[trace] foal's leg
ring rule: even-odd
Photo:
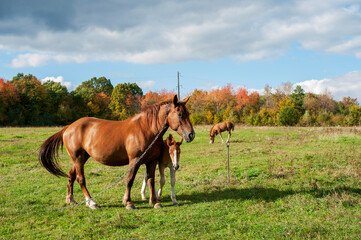
[[[86,206],[87,206],[92,209],[94,209],[99,208],[99,207],[94,200],[92,200],[90,195],[86,187],[86,182],[84,174],[84,166],[85,162],[76,161],[74,164],[76,171],[77,174],[76,179],[78,182],[82,190],[86,200]]]
[[[148,177],[148,183],[150,191],[150,198],[149,203],[155,208],[161,208],[163,207],[160,202],[157,198],[157,194],[156,192],[154,179],[155,177],[155,171],[157,163],[156,161],[154,162],[148,163],[146,164]]]
[[[146,196],[145,195],[146,188],[147,184],[148,176],[147,177],[147,172],[145,172],[145,174],[142,186],[141,191],[142,200],[147,200]]]
[[[171,167],[170,167],[171,183],[171,188],[172,190],[171,197],[173,204],[173,205],[178,206],[178,204],[176,200],[175,189],[175,180],[176,182],[175,176],[176,170],[175,170]]]
[[[226,142],[227,143],[228,143],[231,136],[231,131],[229,129],[228,134],[228,138]]]
[[[221,132],[219,132],[220,138],[221,136],[222,143],[224,143],[224,142]]]
[[[138,159],[132,159],[134,160],[130,161],[128,174],[127,176],[127,180],[126,191],[123,199],[123,203],[127,210],[135,209],[135,208],[134,204],[131,201],[131,196],[130,198],[131,193],[131,189],[137,172],[139,168],[139,163],[136,164],[136,163]]]
[[[160,187],[158,191],[158,196],[157,196],[159,200],[161,199],[162,191],[162,189],[165,184],[165,178],[164,174],[165,166],[161,164],[159,165],[160,181]]]
[[[67,193],[66,198],[66,202],[67,204],[71,204],[72,203],[77,204],[73,196],[73,185],[76,178],[76,170],[74,164],[73,166],[69,172],[68,175]]]

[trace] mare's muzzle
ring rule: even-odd
[[[195,136],[195,133],[193,129],[192,132],[188,134],[183,134],[183,138],[184,138],[186,142],[190,142],[194,140]]]

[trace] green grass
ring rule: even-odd
[[[165,172],[167,182],[163,191],[163,209],[154,209],[146,202],[141,201],[140,190],[145,167],[141,167],[132,190],[132,197],[137,209],[129,212],[121,204],[125,189],[125,179],[94,200],[103,208],[92,210],[83,205],[61,211],[56,209],[66,207],[65,198],[67,179],[54,177],[38,164],[37,151],[45,139],[61,129],[59,128],[0,128],[0,239],[157,239],[161,238],[184,239],[361,239],[361,130],[357,128],[303,128],[247,127],[237,126],[231,137],[230,154],[230,167],[231,183],[227,185],[227,148],[217,136],[214,144],[210,146],[208,135],[210,126],[196,126],[196,139],[191,143],[183,143],[180,166],[177,172],[176,193],[179,206],[174,207],[170,198],[169,170]],[[102,165],[91,159],[85,167],[88,188],[93,196],[102,191],[114,182],[126,171],[128,167],[110,167]],[[71,162],[65,151],[60,155],[62,168],[67,172],[71,166]],[[85,198],[76,182],[74,188],[75,199],[79,202]],[[169,131],[177,140],[181,139],[176,133]],[[156,183],[158,188],[159,176],[157,171]]]

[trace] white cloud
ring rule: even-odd
[[[76,88],[71,84],[73,83],[69,82],[66,82],[62,76],[57,76],[59,77],[46,77],[40,81],[45,82],[49,80],[54,82],[58,82],[62,85],[66,87],[67,87],[68,91],[70,91]]]
[[[0,32],[0,42],[3,49],[26,52],[16,57],[12,62],[13,67],[37,66],[42,65],[51,60],[61,63],[67,62],[108,61],[124,61],[136,63],[170,63],[194,60],[214,59],[226,57],[232,57],[241,61],[265,59],[277,57],[296,42],[306,49],[318,50],[361,57],[361,25],[360,1],[329,0],[316,2],[309,0],[280,1],[276,2],[267,0],[253,1],[194,1],[190,0],[170,2],[166,1],[153,1],[150,5],[147,1],[123,4],[108,2],[101,3],[91,2],[86,5],[76,0],[65,5],[59,5],[59,12],[64,18],[54,19],[50,13],[49,18],[36,14],[36,3],[29,3],[29,14],[23,16],[17,13],[7,13],[0,24],[1,28],[8,30]],[[49,5],[45,4],[44,9],[54,9]],[[18,14],[12,19],[11,14]]]
[[[47,55],[39,54],[33,54],[27,53],[29,54],[21,54],[12,60],[11,65],[12,68],[32,67],[37,67],[46,64],[50,59],[51,58]]]
[[[137,84],[140,88],[144,89],[153,88],[151,87],[155,86],[156,82],[151,80],[147,81],[137,82]]]
[[[340,100],[344,97],[348,97],[348,96],[356,98],[361,99],[361,71],[353,71],[348,73],[331,78],[327,78],[318,80],[316,79],[308,80],[294,84],[293,87],[299,85],[306,91],[304,92],[309,92],[318,94],[322,94],[326,91],[330,91],[336,100]]]

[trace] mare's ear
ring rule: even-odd
[[[190,98],[190,96],[187,97],[187,98],[182,101],[182,103],[186,104]]]
[[[178,104],[178,99],[177,95],[174,95],[173,102],[173,103],[176,107]]]
[[[182,144],[183,140],[183,138],[181,138],[181,139],[177,144],[180,146]]]

